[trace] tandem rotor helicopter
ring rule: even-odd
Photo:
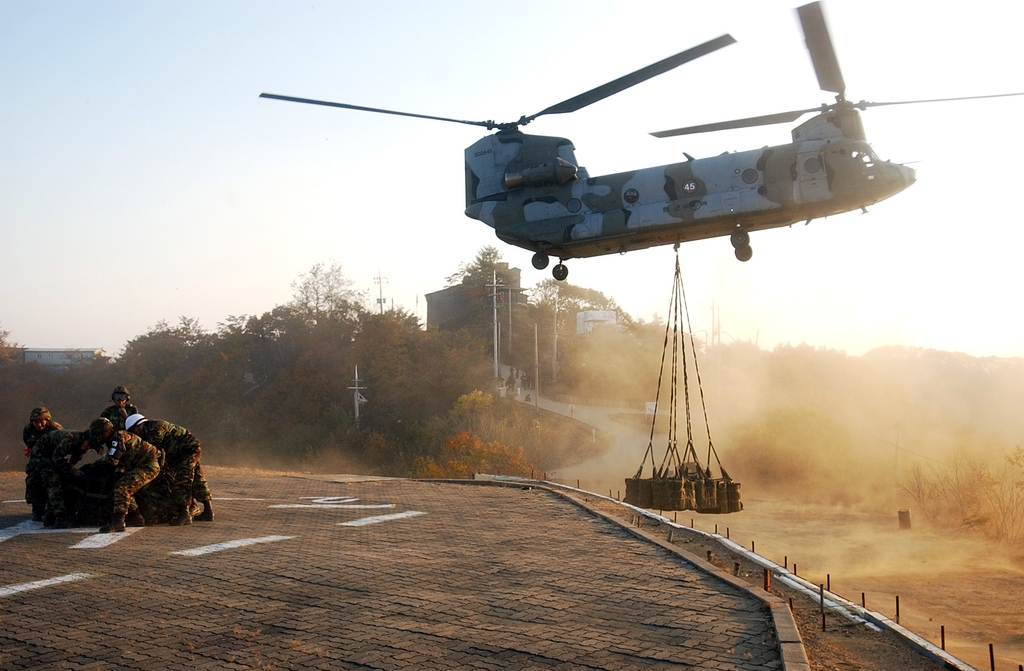
[[[594,177],[578,164],[569,139],[525,134],[519,128],[544,115],[570,113],[736,42],[728,33],[516,121],[506,122],[464,120],[265,93],[259,97],[471,125],[497,131],[465,149],[466,215],[492,227],[500,240],[533,251],[532,265],[539,270],[548,267],[551,255],[559,258],[551,273],[560,282],[568,276],[565,259],[590,257],[728,235],[738,260],[747,261],[753,256],[748,233],[861,209],[890,197],[915,183],[914,169],[880,159],[866,139],[859,112],[871,107],[1024,95],[1020,93],[892,102],[851,102],[845,98],[845,85],[819,1],[796,9],[821,90],[837,94],[834,102],[816,107],[651,133],[658,138],[791,122],[807,114],[817,114],[792,130],[792,143],[698,159],[662,166]]]

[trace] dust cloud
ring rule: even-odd
[[[1015,667],[1024,660],[1024,612],[1019,608],[1024,590],[1024,462],[1017,447],[1024,444],[1024,416],[1018,410],[1024,395],[1024,362],[908,348],[882,348],[854,358],[838,351],[801,346],[761,350],[748,342],[698,349],[701,386],[691,359],[687,368],[687,391],[679,384],[680,404],[677,429],[681,449],[690,435],[702,460],[706,459],[708,441],[700,399],[702,386],[714,445],[728,473],[742,484],[745,511],[728,515],[701,515],[689,511],[676,513],[679,522],[722,534],[792,569],[858,603],[863,593],[868,607],[893,618],[896,596],[901,596],[901,622],[937,644],[940,625],[946,628],[947,649],[979,668],[988,668],[988,643],[995,643],[997,665]],[[632,344],[624,334],[593,339],[577,354],[586,367],[601,371],[577,389],[575,415],[616,436],[615,448],[599,460],[559,470],[557,480],[603,494],[618,495],[638,467],[650,440],[651,422],[639,408],[655,398],[662,341]],[[667,389],[664,385],[653,442],[655,461],[660,464],[668,442]],[[584,390],[605,402],[614,401],[615,408],[584,407]],[[896,514],[899,509],[911,510],[912,530],[900,530]],[[688,390],[691,413],[688,432],[684,406]]]
[[[721,462],[749,495],[881,511],[923,504],[913,480],[923,477],[937,483],[957,461],[995,476],[1024,439],[1024,417],[1016,407],[1024,395],[1024,359],[979,359],[965,355],[904,348],[882,348],[856,358],[837,351],[806,346],[783,346],[767,352],[745,342],[705,348],[697,339],[698,369],[689,351],[686,374],[677,376],[678,412],[674,425],[680,451],[690,439],[702,461],[708,460],[708,431]],[[614,488],[638,469],[651,435],[651,421],[638,410],[658,397],[658,422],[653,443],[656,463],[660,465],[666,450],[671,390],[668,361],[657,395],[664,331],[648,327],[647,333],[608,332],[587,339],[570,352],[573,373],[562,376],[563,400],[582,406],[597,401],[621,408],[596,423],[599,429],[622,434],[617,450],[602,463],[616,474],[584,469]]]

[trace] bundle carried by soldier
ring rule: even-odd
[[[47,408],[34,408],[23,435],[29,457],[26,469],[26,501],[32,506],[33,520],[58,528],[99,525],[102,532],[124,531],[126,527],[165,523],[176,525],[192,524],[193,519],[212,522],[211,494],[200,465],[201,447],[197,438],[185,428],[160,420],[147,419],[131,404],[127,388],[118,386],[112,394],[113,405],[91,424],[88,431],[66,431],[52,419]],[[102,455],[98,460],[78,468],[78,464],[90,448]]]
[[[625,502],[648,509],[665,511],[688,510],[712,514],[739,512],[742,508],[739,482],[734,482],[722,466],[713,444],[693,338],[684,328],[690,323],[682,284],[677,245],[676,264],[669,319],[667,323],[657,392],[649,441],[639,468],[632,478],[626,478]],[[698,456],[693,441],[687,360],[687,339],[692,357],[708,441],[708,453],[705,467]],[[655,461],[653,443],[667,355],[672,348],[670,394],[668,409],[668,444],[660,466]],[[678,415],[680,371],[682,375],[682,394],[684,410],[686,443],[681,455],[679,449]],[[711,469],[712,454],[717,464],[721,477],[713,477]],[[649,459],[652,477],[642,477]]]

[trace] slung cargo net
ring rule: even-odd
[[[665,511],[692,510],[700,513],[719,514],[738,512],[743,509],[740,494],[740,483],[734,482],[722,466],[712,441],[705,400],[682,280],[677,244],[674,281],[666,329],[655,405],[649,441],[640,465],[634,476],[625,480],[626,488],[625,502],[648,509]],[[702,463],[694,447],[687,361],[687,342],[692,361],[708,443],[707,458]],[[668,385],[668,439],[665,454],[659,466],[655,461],[653,441],[659,411],[662,407],[661,396],[668,356],[671,350],[670,379]],[[680,387],[685,421],[685,444],[680,453],[679,421]],[[713,477],[711,465],[712,455],[721,477]],[[642,477],[649,460],[652,477]]]

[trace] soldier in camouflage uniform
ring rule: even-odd
[[[107,418],[99,418],[92,422],[89,430],[93,440],[107,448],[107,452],[102,458],[114,465],[118,478],[113,490],[112,497],[113,502],[110,521],[106,526],[99,528],[101,532],[123,532],[126,526],[125,517],[132,505],[134,495],[156,477],[160,471],[158,451],[154,446],[125,431],[115,430],[114,426]]]
[[[187,429],[162,420],[147,419],[142,414],[135,414],[126,419],[126,427],[130,432],[156,447],[161,453],[161,473],[151,487],[152,503],[158,509],[171,507],[170,524],[175,525],[192,524],[192,501],[204,503],[204,511],[195,518],[199,521],[212,521],[211,493],[200,468],[201,448],[199,440]],[[164,492],[165,496],[156,496],[160,492]]]
[[[32,449],[37,439],[45,434],[55,430],[59,430],[63,429],[62,425],[52,420],[51,415],[48,409],[44,407],[39,407],[31,410],[29,423],[23,428],[23,441],[26,446],[25,451],[25,456],[30,458]]]
[[[107,407],[99,416],[108,419],[113,425],[116,430],[124,430],[127,417],[133,414],[137,414],[139,411],[137,407],[131,404],[130,399],[130,395],[126,387],[122,386],[117,386],[113,391],[111,395],[112,405]]]
[[[31,411],[29,424],[23,429],[23,441],[25,445],[25,456],[31,458],[33,448],[39,438],[50,432],[63,429],[61,425],[53,421],[47,407],[38,407]],[[31,476],[32,485],[29,484],[30,477],[26,466],[26,502],[32,505],[32,521],[44,521],[47,505],[45,486],[40,486],[38,478]]]
[[[70,518],[66,509],[64,491],[69,486],[73,467],[90,447],[89,436],[86,432],[57,430],[46,434],[36,441],[26,471],[26,500],[33,505],[33,513],[37,510],[40,497],[48,507],[43,526],[65,528],[70,527]]]

